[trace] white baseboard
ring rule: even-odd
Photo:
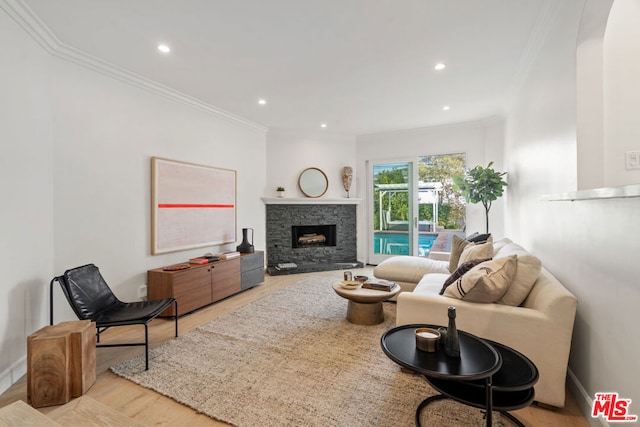
[[[26,374],[26,355],[25,355],[12,364],[9,368],[5,369],[0,375],[0,393],[3,393],[5,391]]]
[[[608,421],[601,416],[597,418],[593,418],[591,414],[593,403],[593,398],[587,392],[570,369],[568,369],[568,385],[569,389],[587,420],[592,427],[610,427]]]

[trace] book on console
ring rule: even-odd
[[[218,255],[221,260],[225,259],[229,259],[233,258],[238,257],[241,255],[240,252],[236,251],[233,251],[224,253]]]
[[[362,284],[362,288],[369,289],[385,291],[389,292],[395,287],[396,283],[388,280],[371,278],[367,280]]]
[[[209,259],[208,259],[204,257],[198,257],[194,258],[190,258],[189,260],[189,263],[194,264],[207,264],[210,262]]]

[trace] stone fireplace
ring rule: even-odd
[[[273,275],[356,268],[364,266],[357,260],[356,203],[330,203],[320,200],[315,202],[311,199],[291,199],[291,204],[285,199],[267,199],[266,204],[266,247],[267,271]]]

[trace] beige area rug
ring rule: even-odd
[[[113,372],[138,384],[156,391],[211,417],[238,426],[414,426],[415,410],[422,400],[435,392],[422,377],[401,372],[398,365],[385,356],[380,346],[380,336],[395,325],[395,303],[384,303],[385,323],[375,326],[353,325],[345,320],[347,301],[336,295],[332,288],[333,278],[310,276],[291,286],[217,319],[183,336],[169,341],[150,352],[150,368],[144,372],[144,355],[110,368]],[[423,415],[423,425],[473,426],[485,423],[479,410],[448,401],[440,401],[435,412],[429,406]]]

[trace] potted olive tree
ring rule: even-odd
[[[456,188],[460,190],[462,194],[469,203],[482,203],[485,209],[486,225],[486,233],[489,233],[489,211],[493,202],[503,195],[504,188],[508,184],[502,178],[507,172],[498,172],[492,169],[493,162],[490,162],[487,167],[477,166],[472,169],[466,171],[465,176],[458,176],[454,177],[454,181]]]

